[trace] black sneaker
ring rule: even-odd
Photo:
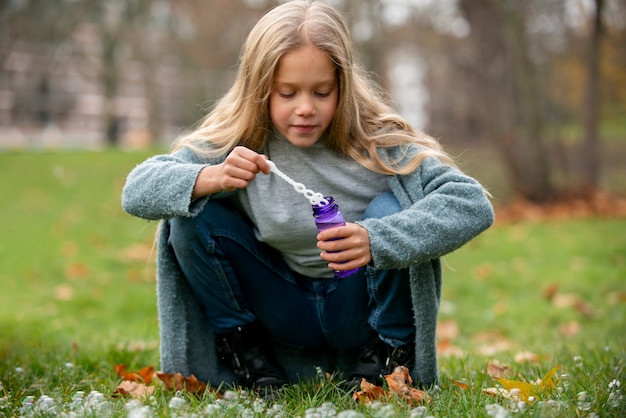
[[[287,377],[274,356],[271,341],[260,324],[256,322],[243,327],[239,327],[232,333],[216,336],[216,346],[217,354],[225,361],[229,362],[238,377],[241,386],[256,390],[262,398],[275,397],[281,387],[288,383]]]
[[[398,347],[392,347],[381,340],[375,332],[372,332],[366,342],[359,350],[359,355],[357,363],[353,370],[346,380],[346,387],[349,389],[358,389],[363,379],[373,384],[381,386],[384,382],[384,376],[392,373],[397,366],[404,366],[411,370],[415,363],[415,351],[414,344],[409,344]]]

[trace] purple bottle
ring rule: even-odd
[[[343,226],[346,224],[342,213],[332,197],[327,196],[323,198],[328,202],[327,204],[321,203],[312,205],[313,214],[318,231],[320,231],[331,228]],[[343,271],[334,270],[335,277],[340,278],[345,278],[359,271],[359,268],[355,269]]]

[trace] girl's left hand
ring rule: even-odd
[[[359,225],[354,223],[346,223],[346,225],[341,227],[331,228],[321,231],[317,236],[318,241],[317,246],[322,251],[320,255],[322,259],[330,262],[328,266],[332,269],[341,271],[355,269],[367,265],[371,260],[370,240],[366,229]]]

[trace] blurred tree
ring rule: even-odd
[[[531,49],[527,42],[526,33],[528,3],[508,0],[460,0],[459,6],[471,27],[469,48],[475,53],[467,56],[466,69],[474,90],[471,96],[475,99],[478,121],[485,135],[496,147],[504,161],[512,187],[519,196],[532,201],[544,201],[554,196],[554,189],[551,178],[549,160],[546,145],[542,136],[542,120],[540,116],[540,100],[536,70],[530,57]]]
[[[598,96],[599,92],[599,70],[602,30],[602,15],[604,4],[604,0],[595,0],[595,11],[593,14],[593,23],[589,38],[589,49],[586,61],[587,73],[587,78],[585,92],[585,100],[583,106],[583,119],[584,133],[582,146],[581,165],[581,169],[582,179],[581,184],[583,193],[589,197],[593,196],[597,190],[599,178],[600,156],[600,144],[598,138],[598,110],[599,100]]]
[[[0,65],[0,90],[5,89],[11,84],[15,84],[20,89],[14,92],[13,99],[12,118],[17,121],[31,121],[38,125],[43,125],[51,121],[62,118],[73,105],[72,97],[65,87],[54,82],[57,78],[55,70],[67,54],[63,42],[72,33],[72,28],[62,23],[64,12],[56,3],[43,0],[19,1],[0,0]],[[16,74],[27,72],[31,76],[27,79]],[[23,49],[28,49],[31,54],[26,54]],[[20,53],[14,53],[17,49]]]
[[[419,68],[401,67],[421,74],[429,113],[425,128],[448,143],[489,147],[497,150],[514,193],[529,200],[545,201],[568,191],[595,187],[602,170],[598,124],[609,116],[621,123],[626,106],[626,4],[621,0],[598,0],[595,14],[597,33],[590,29],[589,3],[576,0],[423,0],[419,1],[365,0],[328,0],[345,13],[362,62],[386,90],[397,84],[396,58],[411,54]],[[284,0],[65,0],[57,2],[42,0],[0,0],[0,105],[11,104],[11,123],[57,124],[84,99],[103,98],[103,125],[110,143],[115,144],[123,132],[127,109],[146,113],[142,126],[150,130],[152,138],[172,137],[166,129],[189,126],[203,116],[214,101],[219,99],[232,83],[242,42],[255,21],[267,10]],[[82,72],[84,78],[71,85],[62,76],[69,70]],[[585,159],[572,158],[574,148],[583,146]],[[8,118],[0,107],[1,123]]]
[[[111,145],[115,145],[119,142],[123,120],[122,116],[116,111],[116,100],[120,93],[121,76],[122,72],[133,71],[128,62],[137,54],[146,50],[146,46],[150,45],[142,35],[148,32],[151,23],[149,9],[152,3],[150,0],[91,0],[75,2],[69,9],[70,21],[70,27],[88,26],[94,28],[97,44],[86,42],[76,42],[72,44],[78,53],[85,58],[85,63],[94,63],[100,78],[104,101],[103,106],[103,122],[105,129],[106,140]],[[99,53],[99,58],[95,62],[91,61],[94,46]],[[147,57],[143,52],[144,63]]]

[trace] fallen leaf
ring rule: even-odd
[[[55,290],[55,297],[57,300],[64,301],[68,301],[73,299],[74,291],[74,289],[70,286],[65,284],[58,286]]]
[[[190,393],[196,394],[200,394],[206,391],[207,387],[205,383],[197,379],[193,374],[187,378],[178,373],[174,374],[160,373],[156,373],[156,375],[165,385],[168,390],[173,391],[180,391],[185,390]]]
[[[527,402],[531,401],[531,399],[535,399],[538,393],[537,385],[530,383],[522,381],[511,380],[502,378],[497,378],[498,382],[508,391],[507,398],[509,398],[513,396],[517,396],[520,400]]]
[[[520,363],[532,362],[536,362],[539,360],[539,356],[537,354],[527,351],[522,351],[517,353],[516,353],[514,357],[515,362]]]
[[[577,302],[579,298],[576,294],[570,293],[557,293],[552,297],[552,302],[553,306],[560,309],[573,307]]]
[[[154,386],[149,386],[143,383],[133,381],[123,380],[113,392],[113,396],[118,396],[131,397],[137,399],[144,400],[150,395],[154,392]]]
[[[503,399],[508,399],[510,395],[509,396],[509,391],[503,388],[499,388],[491,387],[490,388],[486,388],[482,390],[482,393],[492,396],[494,396]]]
[[[147,242],[132,245],[123,249],[120,254],[120,260],[128,262],[142,262],[149,261],[154,254],[154,246],[152,242]]]
[[[389,388],[389,391],[397,395],[411,405],[426,403],[432,403],[431,397],[424,391],[411,387],[413,382],[408,369],[404,366],[400,366],[395,368],[393,372],[389,375],[384,376]]]
[[[487,364],[487,373],[490,377],[495,378],[503,378],[512,377],[513,373],[509,366],[500,364],[498,360],[494,360]]]
[[[489,278],[493,275],[494,267],[490,264],[486,263],[478,266],[473,269],[472,274],[473,278],[479,281],[483,281]]]
[[[431,405],[432,399],[429,394],[424,391],[411,387],[412,381],[408,368],[399,365],[391,374],[384,376],[390,390],[386,391],[381,387],[373,384],[362,378],[361,385],[361,390],[354,393],[353,398],[359,402],[368,403],[381,398],[388,399],[392,399],[395,395],[410,405],[427,403]]]
[[[463,357],[465,352],[459,347],[454,345],[448,340],[437,341],[437,352],[440,356],[447,357]]]
[[[560,335],[567,337],[571,337],[577,335],[580,331],[580,325],[578,321],[571,321],[559,327],[559,331]]]
[[[470,385],[466,383],[448,378],[449,381],[454,385],[462,389],[466,390],[470,389]]]
[[[576,300],[573,306],[576,311],[577,311],[585,316],[590,318],[594,316],[594,311],[592,306],[588,303],[581,299],[577,299],[579,300]]]
[[[89,276],[90,272],[89,267],[83,263],[76,263],[70,265],[66,267],[65,272],[65,276],[71,279],[82,278]]]
[[[491,357],[500,352],[510,350],[514,344],[498,331],[484,331],[475,335],[473,339],[478,345],[477,352],[485,356]]]
[[[546,392],[551,392],[556,386],[556,379],[554,379],[554,375],[560,366],[556,366],[551,369],[537,384],[523,381],[512,380],[501,378],[496,378],[497,381],[503,386],[504,390],[491,388],[484,389],[483,392],[489,394],[509,399],[517,398],[518,399],[525,402],[531,402],[539,398]]]
[[[542,392],[549,391],[553,390],[556,386],[558,380],[554,378],[554,376],[556,372],[559,368],[559,366],[555,366],[546,374],[539,384],[539,390]]]
[[[553,298],[557,293],[559,289],[559,287],[558,283],[549,283],[543,287],[542,294],[543,297],[548,300],[552,300]]]
[[[459,336],[459,328],[458,323],[454,320],[443,320],[438,322],[437,326],[436,333],[437,338],[441,340],[448,341],[455,339]]]
[[[364,379],[362,379],[360,386],[361,390],[354,393],[352,398],[360,403],[370,403],[387,395],[382,387],[373,384],[369,382]]]
[[[140,382],[150,384],[154,375],[154,367],[150,366],[145,367],[136,372],[127,372],[125,365],[119,364],[121,365],[115,365],[114,369],[118,375],[127,381]]]

